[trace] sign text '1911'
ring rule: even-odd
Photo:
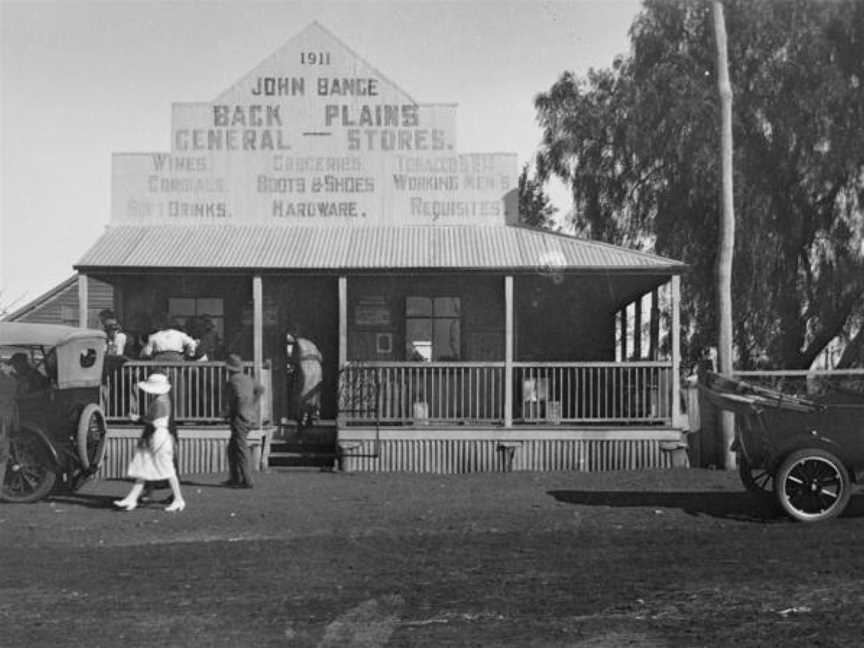
[[[300,52],[300,65],[330,65],[330,52],[324,51],[317,52],[312,51],[308,52]]]

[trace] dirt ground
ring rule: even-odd
[[[731,472],[692,470],[599,473],[520,473],[460,475],[352,474],[276,469],[258,476],[254,491],[230,490],[217,485],[224,475],[185,475],[186,511],[171,514],[154,504],[129,513],[113,511],[110,502],[128,491],[123,481],[92,482],[74,496],[61,496],[33,505],[0,505],[0,646],[140,647],[385,647],[493,646],[497,647],[860,646],[864,630],[864,494],[855,494],[845,517],[816,525],[796,523],[754,504]]]

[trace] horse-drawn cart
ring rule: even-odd
[[[785,512],[796,520],[811,522],[828,519],[841,514],[849,503],[852,488],[864,474],[864,394],[847,391],[831,390],[817,397],[805,398],[708,373],[699,384],[710,403],[735,414],[736,431],[733,449],[737,455],[739,471],[744,486],[759,497],[773,495]]]

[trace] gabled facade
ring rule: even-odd
[[[5,315],[2,319],[6,321],[33,323],[61,324],[75,326],[79,325],[81,316],[79,302],[78,275],[73,275],[17,309]],[[86,326],[90,328],[100,328],[99,312],[105,309],[113,309],[113,289],[111,285],[90,277],[87,283],[88,300],[86,316]]]
[[[669,452],[682,438],[678,398],[678,295],[683,263],[653,255],[520,226],[516,193],[518,169],[515,153],[462,153],[457,146],[456,105],[419,103],[315,22],[211,102],[173,105],[171,151],[113,156],[111,226],[76,265],[80,275],[111,283],[119,316],[133,336],[143,334],[164,319],[210,315],[229,350],[242,354],[272,386],[266,417],[272,426],[289,417],[284,336],[289,329],[312,339],[323,353],[322,416],[335,431],[336,447],[345,467],[368,470],[592,469],[671,465]],[[216,423],[212,400],[191,365],[172,368],[197,396],[177,405],[177,415],[191,423]],[[142,368],[130,361],[115,391]],[[115,397],[111,418],[123,418],[122,397]]]

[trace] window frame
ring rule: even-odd
[[[445,295],[425,295],[413,294],[405,297],[404,311],[405,339],[405,351],[406,359],[410,361],[431,362],[458,362],[463,358],[462,340],[463,316],[461,296]],[[454,351],[455,355],[442,356],[439,346],[443,346],[440,342],[436,345],[438,329],[435,323],[450,322],[450,328],[455,322],[457,334],[456,346],[446,345],[447,351]],[[412,322],[429,322],[428,327],[430,331],[429,350],[428,359],[411,338],[409,331]],[[429,303],[429,308],[416,308],[424,300]],[[438,304],[448,305],[442,314],[438,309]],[[455,303],[455,309],[450,309]]]

